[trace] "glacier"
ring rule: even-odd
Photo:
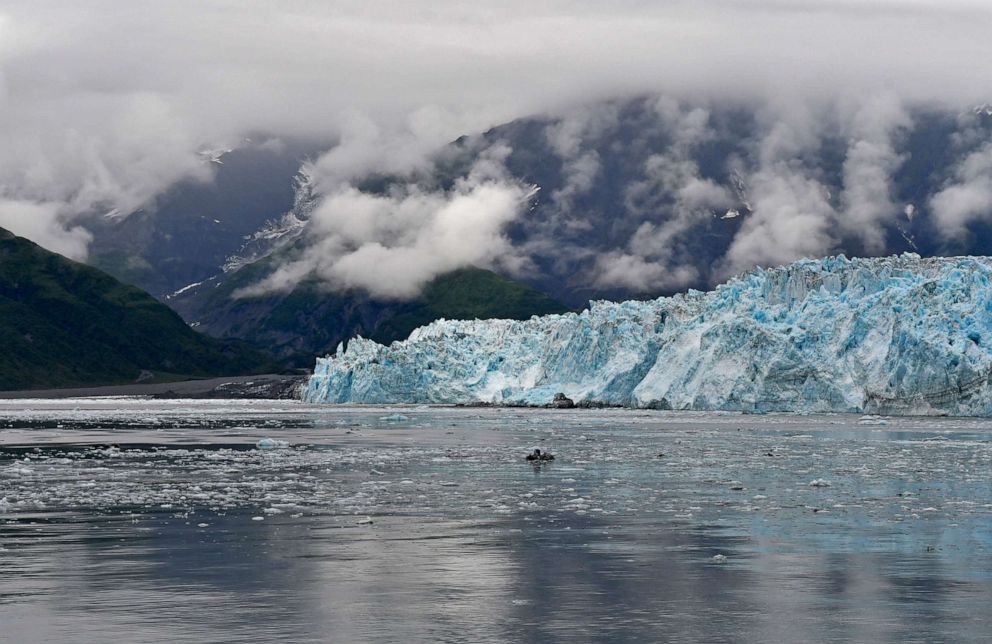
[[[558,391],[579,403],[682,410],[707,410],[992,415],[992,257],[923,258],[909,253],[891,257],[850,259],[842,255],[745,273],[707,292],[694,291],[648,301],[592,302],[586,311],[524,320],[437,321],[414,331],[408,339],[386,346],[359,337],[330,356],[319,359],[302,395],[307,402],[348,403],[488,403],[510,405],[547,405]]]

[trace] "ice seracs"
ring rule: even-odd
[[[581,313],[540,317],[524,321],[438,321],[414,331],[408,340],[384,346],[359,337],[330,357],[320,358],[303,396],[309,402],[404,403],[478,403],[547,405],[558,392],[577,402],[670,409],[892,413],[940,413],[992,416],[992,287],[992,257],[927,258],[906,254],[888,258],[803,260],[782,268],[756,269],[705,293],[696,291],[651,301],[595,302]]]

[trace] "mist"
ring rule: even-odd
[[[696,220],[732,206],[733,194],[701,176],[687,152],[707,136],[707,107],[727,102],[752,105],[765,121],[747,177],[752,211],[713,276],[832,252],[840,235],[856,236],[869,252],[883,252],[882,223],[905,207],[891,199],[891,176],[903,161],[898,144],[917,105],[961,111],[990,99],[992,10],[986,2],[958,0],[725,0],[595,3],[590,1],[504,2],[497,8],[442,1],[421,8],[406,2],[116,1],[10,1],[0,9],[0,225],[72,258],[86,258],[89,218],[153,209],[157,197],[179,181],[210,181],[212,169],[198,152],[219,146],[236,147],[249,133],[337,142],[308,165],[320,201],[308,232],[315,242],[305,256],[275,272],[259,289],[285,288],[313,273],[333,288],[361,288],[381,297],[411,297],[436,274],[473,263],[517,275],[530,269],[529,250],[512,244],[505,229],[525,216],[534,191],[502,168],[507,150],[489,149],[453,188],[424,187],[439,149],[460,136],[537,113],[562,117],[546,137],[567,169],[568,183],[554,194],[555,226],[583,226],[582,214],[573,212],[574,200],[601,178],[598,157],[580,142],[612,126],[610,99],[659,94],[658,117],[684,134],[671,149],[650,159],[638,184],[626,187],[631,208],[651,208],[650,195],[665,190],[676,217],[662,225],[646,221],[629,241],[598,255],[589,283],[650,291],[708,280],[680,257],[679,238]],[[929,203],[949,240],[992,210],[992,146],[972,150]],[[815,168],[803,163],[804,155],[829,126],[849,140],[840,199],[831,198]],[[387,196],[362,193],[359,182],[371,174],[395,175],[400,181]]]

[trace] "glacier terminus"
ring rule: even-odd
[[[312,403],[483,403],[539,406],[548,404],[559,391],[580,404],[683,410],[710,410],[992,415],[992,257],[923,258],[914,254],[877,258],[802,260],[780,268],[752,270],[707,292],[694,291],[648,301],[594,302],[583,312],[532,318],[528,320],[438,321],[415,330],[408,339],[386,346],[358,337],[334,355],[319,359],[302,397]]]

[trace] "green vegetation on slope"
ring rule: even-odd
[[[382,343],[404,339],[416,328],[441,318],[452,319],[527,319],[534,315],[542,315],[569,312],[568,308],[544,294],[526,285],[507,279],[489,271],[475,268],[465,268],[440,276],[427,285],[421,297],[391,318],[383,322],[369,337]]]
[[[532,288],[483,269],[465,268],[440,276],[430,283],[419,298],[406,302],[376,300],[359,291],[330,292],[316,279],[305,280],[291,291],[239,298],[233,295],[240,289],[259,281],[273,269],[275,260],[271,257],[243,268],[216,286],[208,284],[187,298],[173,301],[173,305],[190,321],[199,323],[199,328],[215,336],[238,337],[265,348],[292,365],[312,368],[314,356],[332,352],[338,344],[358,335],[386,343],[406,337],[414,329],[439,318],[457,319],[498,318],[526,319],[531,316],[567,312],[567,307]]]
[[[147,371],[160,379],[255,373],[271,368],[271,364],[261,353],[237,343],[219,341],[194,332],[174,312],[143,291],[120,282],[99,270],[68,260],[0,228],[0,360],[0,389],[14,389],[132,382]]]

